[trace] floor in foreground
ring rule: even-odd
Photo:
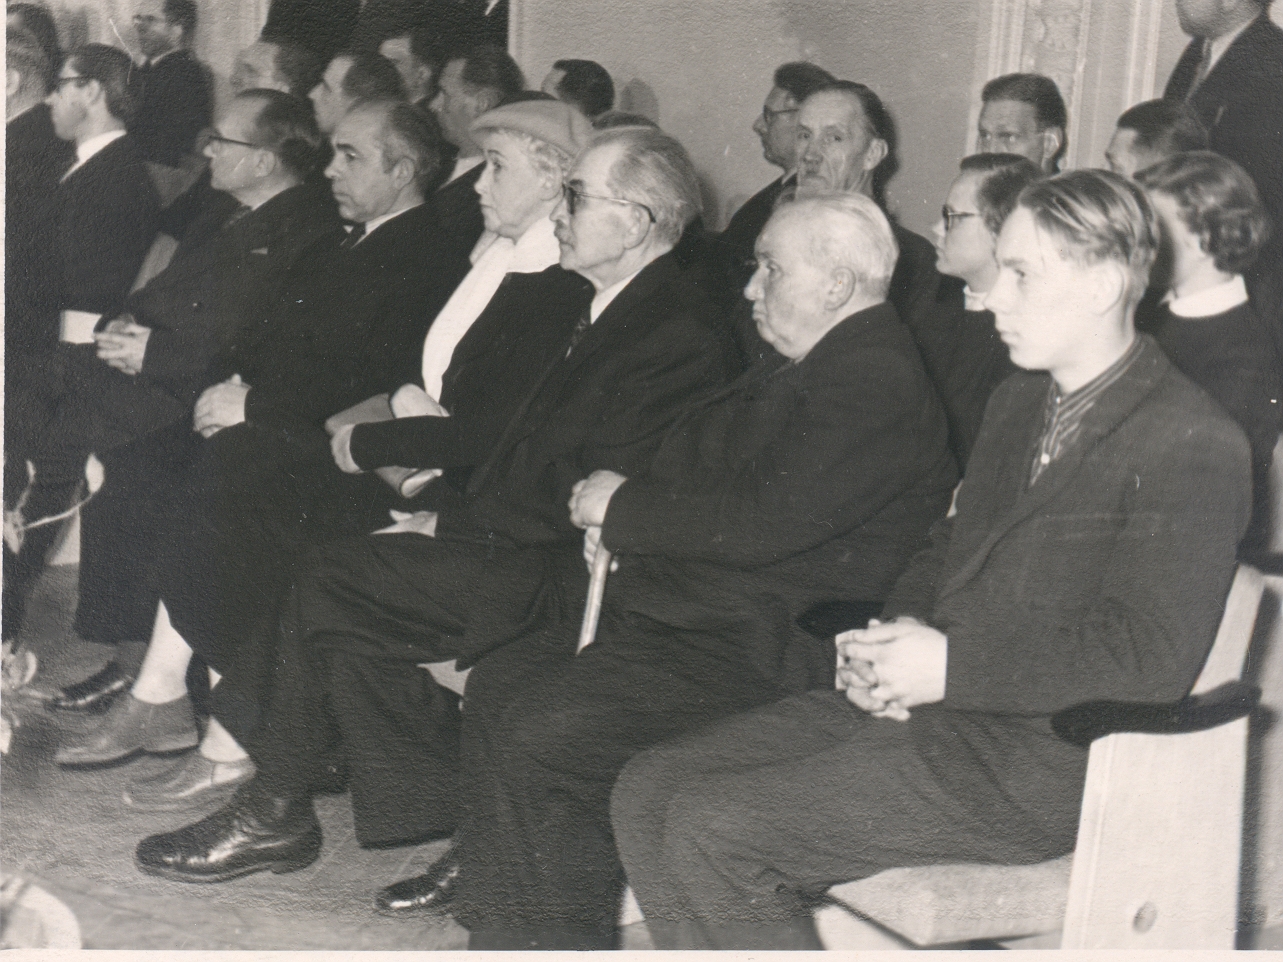
[[[142,875],[133,865],[133,848],[143,836],[185,825],[204,812],[167,814],[133,812],[120,801],[125,783],[145,767],[172,763],[151,757],[99,770],[64,771],[51,761],[59,742],[92,721],[21,703],[22,724],[2,765],[3,806],[0,810],[0,868],[7,874],[19,873],[60,898],[77,916],[85,949],[309,950],[446,950],[466,947],[467,933],[445,915],[389,920],[372,911],[372,896],[379,887],[424,870],[443,852],[444,843],[381,851],[362,850],[355,841],[347,795],[320,798],[316,805],[326,838],[322,859],[304,871],[285,875],[260,874],[217,885],[189,885]],[[33,600],[25,641],[41,660],[33,687],[46,692],[89,675],[107,659],[108,649],[77,640],[70,628],[76,594],[76,568],[50,568]],[[1243,947],[1283,950],[1283,925],[1244,934]],[[625,931],[625,948],[649,947],[645,933]]]
[[[60,741],[87,721],[23,703],[22,720],[2,768],[3,806],[0,815],[0,866],[6,874],[19,873],[60,898],[76,915],[86,949],[347,950],[462,949],[467,933],[446,916],[388,920],[372,911],[372,897],[379,887],[427,868],[443,850],[445,843],[372,852],[357,847],[347,795],[321,798],[316,806],[326,836],[322,858],[307,870],[285,875],[262,874],[216,885],[192,885],[144,876],[133,866],[133,849],[144,835],[179,827],[204,813],[140,813],[129,810],[120,799],[125,784],[145,766],[173,764],[163,759],[145,758],[110,768],[76,771],[60,769],[51,759]],[[75,567],[50,568],[34,601],[26,642],[41,660],[34,688],[49,692],[96,669],[110,653],[105,647],[77,641],[69,628],[75,595]]]

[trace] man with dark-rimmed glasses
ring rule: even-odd
[[[68,54],[47,98],[55,134],[75,146],[75,162],[63,172],[45,215],[52,240],[46,263],[42,264],[39,295],[26,307],[32,315],[16,322],[39,334],[38,356],[6,384],[7,420],[4,497],[6,510],[13,513],[22,502],[21,514],[7,514],[5,527],[11,549],[27,521],[65,510],[83,469],[85,457],[56,469],[49,463],[35,486],[29,487],[25,462],[33,456],[28,441],[39,439],[48,393],[77,390],[81,369],[95,361],[90,348],[96,323],[119,312],[157,231],[158,200],[141,155],[125,127],[133,118],[137,103],[130,81],[132,62],[121,50],[93,43]],[[19,554],[4,565],[3,630],[7,639],[20,629],[26,596],[58,529],[49,525],[34,529]]]
[[[10,385],[29,399],[29,416],[8,426],[27,440],[20,455],[36,464],[36,487],[76,481],[91,451],[107,464],[109,483],[83,511],[79,622],[82,637],[109,642],[146,640],[155,610],[155,596],[146,588],[153,501],[126,480],[154,483],[171,447],[190,432],[191,410],[215,357],[230,344],[303,250],[325,234],[338,231],[336,216],[302,181],[320,158],[321,139],[307,103],[276,91],[254,91],[236,97],[204,140],[213,188],[233,198],[232,210],[215,204],[191,226],[166,268],[106,315],[84,344],[59,346],[57,372],[41,370]],[[104,672],[55,696],[55,706],[74,711],[106,706],[102,692],[120,688],[136,668],[124,649]],[[68,89],[78,81],[64,68]]]

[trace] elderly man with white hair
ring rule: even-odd
[[[759,332],[786,360],[760,363],[725,390],[691,407],[669,432],[650,468],[632,475],[598,470],[576,485],[570,504],[571,520],[614,553],[619,565],[608,584],[597,639],[576,656],[573,631],[508,646],[482,660],[470,677],[464,722],[464,778],[470,807],[457,846],[460,867],[455,917],[471,929],[473,949],[609,948],[624,877],[609,826],[609,796],[615,777],[634,753],[682,732],[787,695],[834,684],[834,642],[809,636],[796,620],[819,603],[838,601],[873,615],[933,522],[944,515],[956,476],[941,408],[909,334],[885,299],[898,252],[887,220],[872,200],[854,193],[820,194],[784,205],[772,217],[756,243],[757,268],[746,290]]]
[[[550,298],[531,297],[509,316],[537,326],[541,312],[555,309],[565,324],[551,357],[463,491],[378,533],[333,542],[301,563],[266,644],[274,646],[270,697],[258,725],[243,741],[258,771],[225,807],[192,825],[143,840],[136,853],[142,871],[184,881],[221,881],[260,870],[288,871],[308,865],[319,856],[322,835],[310,801],[335,750],[350,768],[357,841],[383,846],[451,834],[457,821],[458,697],[437,688],[418,664],[455,658],[464,665],[525,632],[579,616],[587,586],[579,532],[563,508],[577,479],[599,468],[631,474],[644,472],[666,430],[691,400],[727,381],[729,348],[712,306],[685,275],[670,252],[699,209],[698,185],[689,159],[677,141],[658,131],[629,129],[597,134],[564,185],[531,171],[519,175],[562,195],[554,212],[560,263],[538,277],[571,270],[578,274],[579,296],[557,307]],[[511,111],[481,132],[491,169],[478,184],[493,231],[516,234],[514,257],[539,221],[513,216],[526,204],[507,204],[507,190],[528,144],[522,134],[550,128],[519,126]],[[545,198],[530,209],[549,210],[544,187],[518,194]],[[332,744],[330,718],[338,725],[339,745]],[[537,113],[546,104],[515,104]]]

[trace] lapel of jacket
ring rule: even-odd
[[[1165,100],[1185,100],[1195,78],[1202,55],[1202,41],[1196,38],[1187,45],[1171,74],[1164,92]]]
[[[1101,395],[1084,419],[1079,435],[1061,457],[1046,467],[1032,488],[1027,483],[1035,445],[1042,434],[1042,407],[1036,408],[1028,419],[1029,429],[1019,447],[1012,445],[1012,451],[1021,453],[1004,466],[1004,490],[1013,491],[1012,506],[994,526],[977,549],[955,573],[948,578],[941,590],[941,597],[959,590],[978,573],[995,545],[1010,531],[1057,497],[1076,475],[1087,455],[1120,425],[1151,392],[1170,367],[1155,342],[1146,335],[1137,335],[1142,338],[1141,353],[1119,380]]]
[[[591,357],[607,347],[628,329],[629,315],[638,304],[678,273],[676,262],[670,253],[662,256],[642,270],[615,298],[592,325],[569,355],[554,359],[540,376],[519,407],[484,464],[473,475],[468,486],[471,493],[479,491],[490,474],[514,446],[539,428],[542,420],[529,417],[532,407],[550,385],[563,383]]]
[[[1264,41],[1271,25],[1267,14],[1249,24],[1225,51],[1193,94],[1192,100],[1197,104],[1205,125],[1210,133],[1219,125],[1227,99],[1240,93],[1235,87],[1245,83],[1250,78],[1261,76]]]

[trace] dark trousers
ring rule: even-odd
[[[1022,864],[1062,855],[1073,846],[1083,767],[1073,762],[1057,773],[1043,772],[1040,789],[1048,803],[1040,811],[996,784],[985,764],[984,749],[1005,760],[1020,758],[1019,742],[970,724],[959,714],[917,709],[908,723],[875,719],[849,704],[840,692],[815,692],[778,702],[637,755],[615,786],[611,822],[628,877],[658,948],[820,949],[809,917],[815,896],[835,883],[867,877],[889,867],[955,862]]]
[[[309,793],[335,730],[350,771],[357,836],[364,845],[389,844],[447,835],[455,828],[459,725],[458,696],[435,685],[420,664],[459,657],[477,613],[492,607],[497,593],[547,617],[558,617],[557,589],[546,586],[541,552],[501,548],[488,542],[408,534],[367,536],[338,542],[312,553],[281,609],[278,637],[273,642],[266,710],[256,722],[256,698],[231,674],[214,691],[215,714],[240,738],[260,769],[258,787],[270,795],[296,797]]]
[[[575,656],[573,625],[563,636],[519,641],[482,659],[469,678],[464,717],[464,782],[467,786],[468,814],[458,849],[462,864],[457,917],[473,931],[471,948],[607,948],[612,940],[624,879],[609,825],[609,798],[616,776],[633,753],[672,736],[781,696],[775,684],[749,668],[731,638],[719,646],[683,644],[683,634],[642,618],[612,615],[608,602],[596,643]]]

